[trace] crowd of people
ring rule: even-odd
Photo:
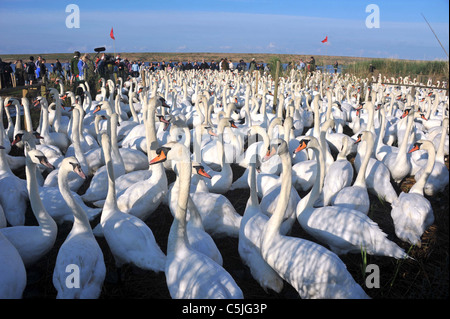
[[[63,65],[59,59],[58,59],[47,68],[45,58],[38,56],[36,61],[32,55],[26,63],[21,60],[14,61],[15,70],[12,69],[11,64],[0,61],[1,80],[2,88],[13,86],[11,74],[15,75],[16,86],[31,85],[41,82],[45,82],[52,76],[62,78],[73,84],[79,81],[84,81],[94,76],[113,79],[119,77],[126,78],[130,76],[138,78],[143,68],[153,71],[162,70],[204,70],[208,69],[212,70],[251,71],[270,72],[270,65],[262,62],[258,63],[254,57],[248,64],[242,58],[238,62],[234,62],[227,58],[220,59],[220,61],[212,60],[208,62],[204,59],[184,62],[176,61],[149,62],[148,65],[142,60],[133,60],[131,61],[126,58],[122,58],[120,54],[115,56],[103,53],[99,56],[92,60],[89,54],[82,55],[79,51],[75,51],[72,59]],[[308,72],[314,72],[316,69],[316,61],[312,55],[308,60],[304,61],[301,59],[291,66],[295,67],[299,70],[304,70]],[[336,74],[338,66],[337,60],[333,66]]]

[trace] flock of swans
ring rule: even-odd
[[[279,79],[278,97],[273,97],[274,80],[269,76],[256,77],[251,73],[190,70],[145,72],[138,78],[111,80],[101,79],[101,89],[94,93],[86,84],[80,83],[76,92],[66,90],[61,80],[31,104],[27,98],[0,98],[0,298],[21,298],[27,283],[27,269],[44,257],[54,247],[59,227],[63,222],[72,223],[71,230],[59,248],[53,274],[53,285],[59,298],[96,298],[100,296],[106,273],[104,256],[96,238],[104,237],[114,257],[116,269],[130,263],[141,269],[164,273],[171,298],[245,298],[242,290],[223,266],[224,259],[214,240],[237,237],[239,256],[257,283],[266,291],[280,292],[286,282],[294,288],[301,298],[370,298],[363,288],[356,282],[339,256],[364,250],[367,254],[402,259],[411,257],[370,218],[370,193],[389,204],[396,237],[408,244],[420,246],[423,232],[435,221],[428,197],[438,195],[448,185],[449,173],[444,159],[448,154],[448,96],[442,88],[426,89],[402,85],[419,83],[408,78],[390,85],[381,84],[381,75],[376,83],[354,76],[316,72],[305,75],[294,70],[287,76]],[[161,205],[167,205],[173,217],[165,253],[160,247],[146,221]],[[248,189],[250,193],[244,213],[239,214],[227,196],[228,191]],[[315,241],[289,235],[294,223],[298,223]],[[68,266],[79,267],[77,287],[67,285]],[[409,192],[396,193],[400,182],[413,175],[415,182]],[[38,126],[33,128],[30,111],[40,105]],[[26,226],[25,217],[29,204],[37,222]],[[10,156],[12,146],[24,152],[21,156]],[[13,173],[25,167],[26,180]],[[177,177],[172,184],[167,177],[169,171]],[[10,114],[10,106],[16,109],[15,123]],[[71,109],[64,108],[64,99],[70,99]],[[238,165],[244,173],[233,177]],[[4,112],[8,126],[3,125]]]

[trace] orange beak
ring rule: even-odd
[[[164,150],[161,150],[160,154],[158,155],[149,162],[150,165],[158,163],[164,162],[167,158],[164,152]]]
[[[101,107],[96,107],[96,109],[92,112],[95,113],[101,110]]]
[[[294,150],[294,154],[295,154],[305,149],[306,149],[307,145],[303,140],[301,140],[299,146]]]
[[[202,176],[207,178],[210,179],[212,178],[209,174],[205,172],[203,168],[199,168],[201,169],[198,169],[198,173]]]
[[[356,144],[358,143],[361,142],[361,138],[362,136],[363,135],[359,134],[357,140],[353,143]]]
[[[415,151],[419,150],[419,145],[415,144],[412,149],[407,152],[410,153],[411,153]]]

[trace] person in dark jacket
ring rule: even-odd
[[[71,85],[75,80],[77,80],[79,74],[78,65],[79,60],[81,55],[79,51],[75,51],[74,53],[74,57],[71,59],[70,64],[70,70],[71,74],[70,81]]]
[[[31,61],[27,62],[25,72],[26,70],[26,80],[25,78],[26,83],[24,84],[28,85],[32,85],[36,78],[35,77],[35,72],[36,68],[33,56],[30,56],[30,60]]]
[[[200,69],[204,70],[209,69],[209,65],[206,63],[204,59],[202,59],[202,62],[200,66]]]
[[[46,61],[43,57],[40,62],[40,71],[39,76],[42,80],[42,81],[44,84],[47,80],[47,69],[46,64],[45,66]]]
[[[210,64],[210,69],[213,70],[217,70],[218,68],[218,67],[214,60],[212,60]]]

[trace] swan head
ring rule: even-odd
[[[186,146],[178,142],[173,141],[168,143],[167,143],[161,147],[156,150],[157,156],[148,163],[151,165],[164,162],[167,160],[170,160],[178,162],[190,162],[190,153]]]
[[[407,152],[409,153],[416,152],[414,151],[421,150],[426,150],[430,152],[430,150],[433,152],[435,152],[435,148],[433,143],[431,141],[425,140],[417,140],[419,141],[415,142],[411,149]]]
[[[288,146],[286,142],[282,139],[277,138],[273,140],[269,146],[269,147],[265,156],[263,157],[262,161],[264,162],[268,160],[273,156],[276,154],[278,155],[282,155],[288,153],[289,153]]]
[[[55,168],[52,164],[48,162],[48,160],[44,154],[39,150],[35,149],[31,149],[27,151],[26,160],[31,162],[32,163],[36,164],[40,164],[48,168],[53,169]]]
[[[371,139],[373,140],[373,133],[369,131],[363,131],[363,132],[358,134],[357,139],[354,143],[355,144],[357,144],[361,142],[362,141],[367,141]]]
[[[81,166],[78,160],[73,156],[69,156],[71,157],[66,157],[61,163],[60,170],[64,171],[69,172],[73,171],[83,179],[87,179],[85,174],[82,170]]]
[[[306,136],[299,141],[299,146],[294,150],[294,154],[299,152],[305,149],[310,148],[315,148],[320,149],[320,145],[317,138],[316,138],[312,136]]]
[[[194,172],[201,176],[205,177],[209,179],[213,178],[204,170],[204,166],[198,164],[198,165],[193,163],[192,167],[194,170]]]

